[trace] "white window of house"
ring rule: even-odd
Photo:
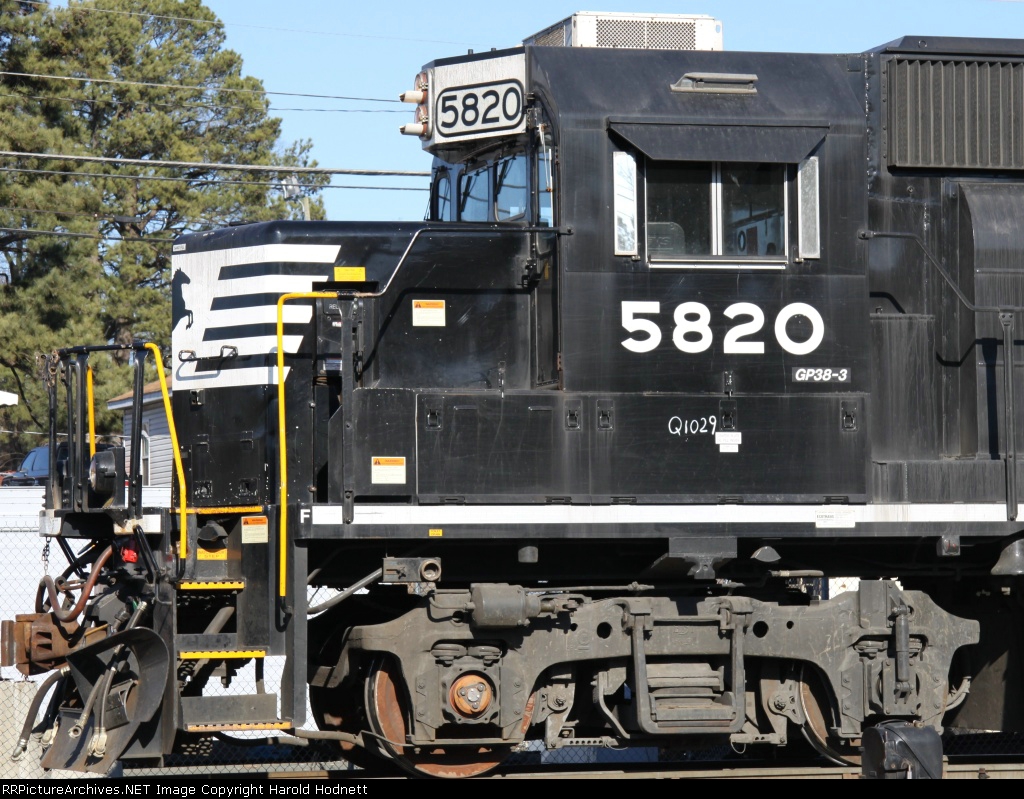
[[[144,430],[141,432],[140,451],[140,467],[142,482],[143,486],[150,486],[150,458],[151,446],[150,437],[148,431]]]

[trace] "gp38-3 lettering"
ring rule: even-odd
[[[825,329],[822,317],[814,307],[805,303],[798,302],[788,304],[779,311],[774,322],[774,335],[779,344],[786,352],[796,355],[806,355],[814,351],[823,341]],[[747,354],[760,355],[764,353],[764,341],[754,337],[764,328],[765,314],[757,304],[741,302],[729,306],[721,313],[729,319],[738,321],[726,331],[721,350],[728,354]],[[711,310],[702,303],[690,301],[677,305],[673,313],[672,342],[677,349],[686,353],[701,353],[712,347]],[[621,342],[622,346],[634,353],[646,353],[655,350],[662,342],[663,332],[656,320],[644,317],[661,314],[661,303],[656,301],[621,301],[621,325],[629,333],[646,334],[641,338],[630,337]],[[805,341],[794,341],[787,332],[787,322],[797,316],[804,316],[811,324],[811,334]]]

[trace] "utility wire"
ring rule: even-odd
[[[182,90],[204,92],[219,92],[296,97],[372,102],[401,103],[401,100],[390,99],[283,92],[251,89],[231,88],[219,86],[208,87],[124,80],[119,79],[66,76],[61,76],[38,73],[30,73],[6,71],[0,71],[0,76],[22,77],[40,79],[74,82],[96,83]]]
[[[13,207],[8,207],[0,206],[0,211],[6,211],[24,213],[39,213],[63,217],[80,217],[101,220],[126,221],[125,216],[95,212],[96,213],[82,212],[73,212],[59,211],[35,208]],[[137,218],[132,218],[132,221],[141,221]]]
[[[160,160],[150,159],[137,159],[27,152],[8,151],[0,150],[0,156],[25,159],[31,158],[113,164],[118,165],[124,164],[151,167],[166,167],[213,170],[307,174],[387,176],[429,177],[431,173],[418,171],[378,170],[360,170],[333,168],[235,164]]]
[[[17,167],[0,167],[0,172],[20,172],[37,175],[54,175],[74,177],[98,177],[105,180],[109,178],[117,180],[167,180],[177,183],[193,183],[197,186],[206,185],[237,185],[268,186],[272,188],[283,188],[289,184],[278,180],[230,180],[223,178],[211,179],[207,177],[167,177],[163,175],[131,175],[105,174],[101,172],[62,172],[55,169],[21,169]],[[340,183],[328,183],[324,185],[309,185],[301,187],[310,188],[315,192],[320,192],[328,188],[362,188],[382,192],[430,192],[429,188],[425,186],[356,185]]]
[[[246,111],[253,110],[243,106],[193,103],[171,103],[149,100],[120,100],[108,98],[66,97],[38,95],[6,94],[0,94],[0,97],[15,99],[30,99],[40,101],[56,101],[60,102],[139,106],[154,106],[174,108],[196,108],[213,111],[226,110],[239,110]],[[380,113],[401,114],[412,113],[406,109],[345,109],[315,108],[285,108],[268,106],[266,110],[274,112],[309,112],[332,113]]]
[[[143,242],[152,244],[173,242],[174,238],[132,237],[120,237],[104,236],[100,234],[81,233],[66,231],[52,231],[36,229],[0,227],[0,233],[23,234],[34,237],[39,236],[52,236],[74,238],[84,238],[107,241],[120,241]]]
[[[420,42],[472,46],[468,43],[442,40],[416,39],[375,35],[303,30],[225,22],[218,19],[213,20],[134,12],[100,9],[79,4],[73,6],[69,4],[69,10],[80,10],[98,13],[105,13],[203,24],[213,26],[220,24],[235,27],[284,32],[357,38],[377,39],[410,42]],[[48,7],[49,3],[36,0],[22,0],[32,5]]]

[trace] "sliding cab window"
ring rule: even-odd
[[[787,200],[788,169],[786,164],[729,163],[725,162],[667,162],[647,161],[646,166],[646,221],[647,251],[652,267],[710,267],[785,268],[788,241]]]

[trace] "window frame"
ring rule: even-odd
[[[790,228],[793,223],[790,195],[794,186],[797,164],[775,162],[699,161],[657,161],[643,156],[637,160],[642,161],[643,213],[643,247],[649,269],[713,269],[736,270],[742,269],[784,271],[789,265],[788,255],[792,237]],[[711,252],[706,255],[686,255],[678,257],[652,256],[650,249],[650,236],[649,177],[653,164],[691,164],[711,167],[711,177],[708,188]],[[724,249],[725,227],[722,183],[723,165],[737,163],[781,167],[783,175],[782,188],[782,219],[783,239],[781,252],[774,257],[725,254]]]
[[[550,123],[544,122],[537,125],[532,154],[533,160],[531,172],[533,183],[529,188],[531,207],[531,218],[536,226],[553,227],[557,226],[555,189],[556,179],[555,173],[556,149]],[[547,203],[543,202],[546,196]],[[547,212],[545,216],[545,205]]]
[[[431,186],[427,220],[444,222],[451,221],[453,210],[455,206],[452,189],[456,182],[452,178],[451,170],[445,167],[436,169],[433,177]],[[441,188],[442,184],[446,184],[446,190],[442,193]]]
[[[151,444],[151,438],[148,430],[144,429],[140,431],[140,447],[139,460],[141,476],[141,485],[148,487],[151,483],[151,455],[152,451]]]

